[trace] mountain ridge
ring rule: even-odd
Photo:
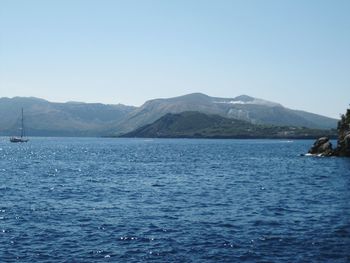
[[[16,127],[20,110],[23,106],[25,113],[25,117],[28,134],[44,136],[114,136],[126,133],[153,122],[168,113],[177,113],[189,111],[201,112],[207,114],[215,114],[227,118],[243,120],[256,124],[303,126],[311,128],[320,128],[327,129],[336,127],[337,120],[313,113],[285,108],[281,104],[245,95],[241,95],[233,98],[226,98],[212,97],[202,93],[192,93],[176,97],[168,98],[160,98],[149,100],[139,107],[129,106],[121,104],[88,103],[75,101],[61,102],[51,102],[44,99],[33,97],[26,97],[0,98],[0,135],[13,135],[16,131]]]

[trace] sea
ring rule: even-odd
[[[303,156],[312,144],[312,140],[219,140],[193,139],[124,139],[102,138],[30,138],[29,143],[13,144],[5,137],[0,137],[0,262],[350,262],[350,160],[346,158],[326,158]]]

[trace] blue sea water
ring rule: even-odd
[[[250,140],[126,139],[82,138],[33,138],[27,144],[10,144],[7,138],[0,138],[0,262],[350,262],[350,160],[345,158],[320,158],[299,156],[310,147],[313,141]]]

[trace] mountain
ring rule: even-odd
[[[220,98],[212,97],[199,93],[195,93],[182,96],[165,99],[159,99],[149,100],[140,107],[129,113],[127,117],[119,123],[118,132],[127,132],[151,123],[168,113],[178,113],[186,111],[194,111],[209,114],[215,114],[223,117],[244,120],[256,124],[266,124],[284,126],[293,126],[324,129],[336,128],[337,120],[323,116],[303,111],[289,109],[284,107],[280,104],[243,95],[233,98]]]
[[[217,115],[213,115],[197,112],[183,112],[175,114],[169,113],[165,115],[151,124],[146,125],[131,132],[121,136],[122,137],[160,138],[313,138],[326,135],[334,137],[336,136],[335,130],[329,131],[305,128],[300,127],[263,125],[253,124],[249,122],[241,120],[227,118]]]
[[[14,97],[16,98],[0,98],[0,135],[12,135],[18,133],[20,109],[24,107],[26,133],[32,136],[98,136],[110,134],[114,132],[116,123],[120,122],[129,113],[135,109],[135,107],[122,105],[108,105],[97,103],[85,103],[79,102],[57,103],[50,102],[42,99],[32,98]]]

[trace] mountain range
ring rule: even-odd
[[[280,104],[244,95],[233,98],[222,98],[212,97],[199,93],[195,93],[166,99],[156,99],[147,101],[141,107],[128,106],[120,104],[112,105],[97,103],[70,102],[64,103],[56,103],[37,98],[29,97],[0,98],[0,135],[12,135],[18,131],[20,109],[24,107],[26,131],[30,136],[116,136],[127,133],[154,122],[169,113],[173,114],[185,112],[198,112],[210,115],[215,115],[234,120],[239,120],[258,125],[269,125],[303,127],[315,129],[329,129],[336,128],[337,120],[327,117],[303,111],[288,109]]]

